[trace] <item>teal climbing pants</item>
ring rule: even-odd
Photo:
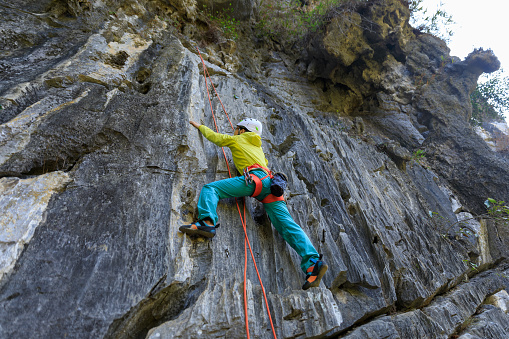
[[[306,234],[298,224],[294,221],[289,212],[285,201],[278,201],[270,203],[264,204],[265,209],[273,225],[286,242],[301,256],[301,268],[305,274],[307,270],[313,263],[309,259],[318,259],[319,255]],[[217,208],[218,201],[225,198],[251,196],[255,189],[254,181],[246,185],[243,175],[237,177],[221,180],[204,185],[201,191],[198,203],[198,218],[201,220],[209,217],[215,225],[218,221]],[[261,200],[270,194],[270,185],[271,179],[268,177],[262,181],[263,187],[262,191],[257,198]],[[265,177],[266,173],[262,170],[258,169],[250,172],[261,178]]]

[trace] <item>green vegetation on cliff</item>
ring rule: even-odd
[[[338,13],[340,6],[342,11],[351,6],[360,2],[359,0],[334,0],[306,1],[292,0],[288,1],[268,0],[262,0],[259,7],[259,11],[256,28],[258,36],[265,36],[280,41],[289,39],[293,40],[304,37],[308,32],[316,32],[320,29],[334,17]]]
[[[495,121],[503,121],[504,117],[503,112],[509,110],[509,77],[504,77],[502,69],[490,74],[483,74],[476,88],[470,96],[472,105],[472,116],[470,121],[472,125],[480,125],[484,122]]]
[[[431,34],[438,37],[447,42],[454,33],[451,27],[454,23],[452,16],[441,8],[442,4],[433,12],[431,12],[423,6],[423,0],[412,0],[408,2],[411,13],[411,24],[418,30],[425,33]]]

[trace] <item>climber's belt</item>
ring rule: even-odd
[[[277,201],[284,201],[284,196],[278,197],[274,196],[273,194],[269,194],[268,196],[261,200],[257,198],[262,191],[263,187],[262,181],[268,177],[273,178],[271,171],[267,168],[257,164],[244,168],[244,178],[247,185],[253,182],[255,183],[255,190],[251,196],[256,198],[263,203],[271,203]],[[254,174],[248,172],[255,169],[260,169],[264,170],[267,174],[264,178],[260,178]]]

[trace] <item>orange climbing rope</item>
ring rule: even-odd
[[[237,197],[236,199],[236,203],[244,232],[244,248],[245,252],[244,259],[244,286],[243,290],[244,298],[244,307],[246,331],[248,339],[250,339],[248,317],[246,281],[247,281],[247,250],[248,246],[254,264],[261,287],[272,331],[275,339],[277,339],[268,303],[265,291],[254,256],[247,233],[245,213],[245,199],[243,206],[243,214],[241,211]],[[216,95],[220,102],[224,112],[233,130],[235,130],[221,100],[211,79],[202,56],[198,48],[197,49],[203,66],[206,90],[216,131],[218,134],[219,131],[216,120],[209,91],[208,83],[207,76]],[[232,177],[224,148],[222,147],[224,158],[228,169],[229,177]]]

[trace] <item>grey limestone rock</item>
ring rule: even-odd
[[[472,319],[458,337],[458,339],[492,338],[504,338],[509,336],[509,316],[497,307],[491,306],[483,306],[479,312],[480,314],[470,318]]]
[[[344,338],[388,338],[448,338],[469,323],[472,315],[475,319],[477,310],[487,297],[503,288],[502,273],[498,272],[488,272],[462,285],[451,292],[437,298],[429,305],[421,309],[404,313],[397,313],[390,316],[385,316],[361,326],[344,336]],[[487,331],[496,331],[503,334],[507,328],[505,321],[506,314],[499,308],[490,305],[496,315],[493,315],[494,321],[493,327],[497,330],[488,329]],[[484,315],[483,319],[489,319],[490,315]],[[487,336],[491,338],[497,338],[500,336]],[[475,327],[471,332],[476,333]],[[463,338],[469,338],[468,334]]]
[[[255,37],[250,33],[252,14],[259,2],[236,1],[240,16],[245,17],[242,39],[207,41],[209,27],[198,9],[205,1],[42,1],[23,1],[0,5],[4,48],[0,61],[0,337],[79,338],[236,338],[245,336],[243,289],[246,285],[250,335],[254,338],[270,338],[272,333],[256,271],[250,262],[243,277],[244,235],[234,198],[221,201],[217,207],[221,225],[212,240],[186,237],[177,227],[195,220],[199,192],[204,183],[229,177],[221,149],[206,140],[188,123],[191,119],[231,134],[231,124],[249,115],[264,123],[263,146],[272,169],[287,173],[290,189],[285,196],[290,212],[330,266],[319,287],[302,292],[304,276],[299,267],[300,258],[272,227],[259,201],[249,198],[238,202],[246,211],[246,229],[262,279],[276,333],[279,338],[351,337],[356,338],[444,338],[456,334],[478,336],[480,329],[465,323],[472,317],[499,325],[496,333],[504,333],[499,305],[474,315],[488,297],[507,288],[508,227],[491,220],[480,220],[471,226],[475,235],[458,238],[458,213],[482,213],[485,196],[501,199],[507,195],[509,178],[505,160],[491,150],[466,124],[469,107],[465,101],[480,72],[493,69],[494,56],[481,54],[443,68],[439,56],[449,53],[442,41],[427,35],[415,35],[408,23],[408,9],[400,1],[380,0],[346,8],[353,27],[336,16],[324,33],[314,34],[298,52]],[[213,119],[205,85],[201,55],[222,102],[212,97]],[[411,154],[425,148],[426,159],[418,162]],[[418,84],[418,73],[435,81],[425,86]],[[349,30],[349,37],[333,35],[338,26]]]

